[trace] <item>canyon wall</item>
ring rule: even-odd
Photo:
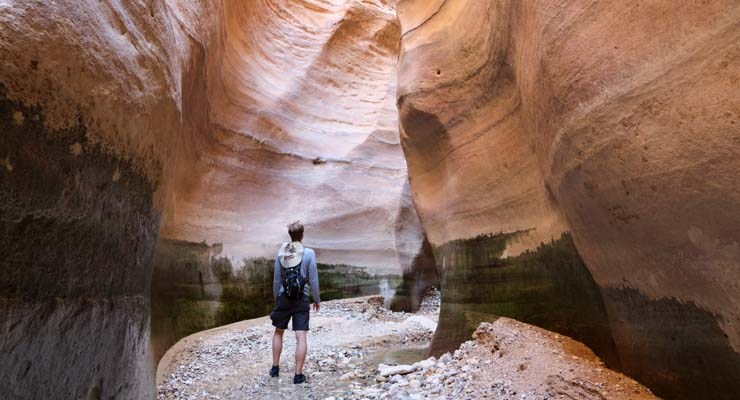
[[[193,184],[176,193],[176,204],[163,219],[162,233],[166,238],[224,243],[224,253],[238,263],[245,257],[273,257],[279,243],[288,239],[286,225],[300,219],[306,227],[305,244],[316,249],[321,262],[359,265],[378,272],[399,272],[421,247],[420,229],[398,228],[396,221],[402,209],[408,208],[412,201],[404,189],[407,184],[406,166],[399,139],[395,101],[400,29],[393,4],[382,1],[327,2],[323,1],[225,1],[220,34],[206,53],[208,110],[214,140],[199,150],[199,160],[189,168]]]
[[[246,258],[272,257],[289,221],[300,219],[306,224],[306,244],[317,249],[320,261],[367,267],[370,273],[404,273],[395,307],[413,310],[426,287],[442,284],[443,310],[433,347],[440,352],[470,334],[479,321],[505,314],[576,337],[618,367],[668,398],[730,397],[740,389],[740,246],[740,184],[734,174],[740,166],[740,4],[732,0],[639,2],[462,0],[338,1],[70,1],[34,2],[0,1],[0,226],[1,304],[0,391],[10,398],[152,398],[149,284],[156,290],[196,279],[191,270],[170,267],[192,253],[172,243],[218,243],[229,273]],[[223,297],[221,281],[197,265],[202,297]],[[162,249],[164,267],[151,282],[154,248]],[[210,246],[194,258],[212,268]]]
[[[193,89],[192,78],[198,71],[196,51],[206,42],[195,20],[180,19],[187,15],[197,15],[199,23],[215,25],[212,9],[201,3],[175,7],[162,1],[144,3],[84,1],[34,2],[14,1],[0,3],[0,122],[3,137],[0,146],[0,231],[2,235],[0,297],[2,307],[0,353],[0,392],[8,399],[49,398],[153,398],[153,369],[148,355],[150,323],[148,290],[151,273],[150,261],[158,235],[162,196],[176,170],[176,164],[190,161],[183,149],[194,146],[200,138],[183,124],[184,93]]]
[[[422,224],[433,246],[443,289],[442,319],[435,340],[437,347],[460,324],[444,324],[450,318],[475,318],[476,312],[516,316],[553,328],[536,313],[552,309],[545,306],[528,311],[525,305],[503,299],[533,295],[546,306],[549,290],[578,299],[562,321],[582,324],[585,315],[597,316],[591,332],[607,332],[605,350],[612,339],[617,352],[611,363],[669,398],[733,398],[740,381],[739,249],[740,183],[734,172],[740,167],[740,5],[736,1],[670,2],[527,1],[403,0],[397,6],[402,29],[398,100],[402,142],[408,165],[411,189]],[[570,262],[549,267],[591,276],[577,283],[531,278],[537,275],[514,264],[533,254],[546,264],[549,243],[567,248]],[[486,238],[500,238],[499,247]]]
[[[0,129],[3,135],[0,152],[7,155],[0,176],[1,247],[0,252],[3,277],[0,281],[0,300],[2,336],[0,343],[0,392],[8,399],[53,398],[82,398],[86,395],[109,398],[118,395],[147,398],[153,382],[146,352],[149,338],[148,303],[145,290],[149,280],[149,261],[157,233],[158,215],[152,204],[152,185],[129,164],[87,144],[85,125],[72,126],[61,131],[48,131],[43,113],[10,100],[3,91],[0,95]]]
[[[0,114],[3,133],[0,149],[1,229],[4,246],[0,253],[2,320],[0,391],[12,398],[150,398],[154,395],[150,359],[149,291],[152,255],[160,240],[223,243],[223,254],[233,261],[249,257],[272,256],[279,242],[287,239],[285,224],[299,218],[306,224],[306,244],[317,249],[320,261],[365,266],[372,272],[401,274],[422,246],[423,235],[419,226],[399,225],[411,204],[405,161],[400,147],[395,99],[400,30],[393,3],[382,1],[203,1],[185,2],[166,0],[131,2],[85,0],[45,2],[6,1],[0,3]],[[188,278],[170,270],[156,276],[155,289]]]

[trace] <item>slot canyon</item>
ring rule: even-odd
[[[417,312],[430,288],[440,288],[442,305],[426,354],[439,357],[511,318],[579,341],[605,364],[667,399],[734,399],[740,391],[740,123],[740,2],[733,0],[675,1],[513,0],[65,0],[41,1],[0,0],[0,307],[0,397],[10,399],[155,399],[157,365],[167,350],[190,334],[270,314],[274,256],[289,223],[298,219],[306,226],[305,244],[317,252],[322,301],[382,294],[392,312]]]

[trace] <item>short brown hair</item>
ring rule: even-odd
[[[304,232],[304,227],[301,223],[300,221],[295,221],[288,225],[288,232],[290,236],[292,241],[302,241]]]

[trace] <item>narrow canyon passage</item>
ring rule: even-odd
[[[562,379],[573,382],[596,368],[622,372],[660,397],[672,399],[732,399],[740,389],[740,142],[740,6],[736,0],[623,2],[584,0],[266,0],[30,1],[0,0],[0,307],[0,394],[8,399],[155,399],[155,370],[164,353],[184,337],[231,323],[249,324],[272,310],[272,264],[289,222],[301,220],[306,228],[305,245],[316,250],[323,298],[338,308],[351,297],[382,295],[384,304],[372,309],[393,324],[419,315],[423,295],[433,286],[442,292],[437,326],[424,334],[424,348],[436,363],[477,334],[452,362],[413,372],[429,377],[475,357],[466,374],[489,361],[504,369],[534,364],[536,360],[486,359],[478,351],[495,342],[548,350],[562,338],[579,351],[556,354],[586,360],[577,375],[549,378],[545,370],[502,371],[556,391]],[[465,392],[431,392],[424,379],[380,382],[368,366],[367,397],[389,396],[392,384],[417,380],[429,396],[465,398]],[[513,395],[507,379],[485,374],[491,381],[484,394],[500,398]],[[256,331],[227,333],[263,350],[262,325]],[[575,397],[629,398],[594,386]],[[318,331],[314,340],[325,347],[334,345]],[[249,394],[227,387],[236,398]]]

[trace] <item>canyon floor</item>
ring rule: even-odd
[[[482,399],[655,399],[649,390],[626,376],[606,368],[586,346],[569,338],[506,318],[481,324],[471,340],[462,344],[459,349],[436,358],[426,356],[428,346],[435,328],[439,310],[439,292],[431,290],[425,298],[419,312],[413,314],[393,312],[383,307],[383,297],[366,297],[324,302],[321,311],[311,315],[311,329],[308,336],[309,353],[304,372],[308,378],[307,384],[292,385],[295,341],[291,330],[285,332],[280,378],[270,378],[267,373],[271,364],[271,338],[273,330],[268,317],[245,321],[198,333],[183,339],[164,355],[157,372],[158,400],[191,399]]]

